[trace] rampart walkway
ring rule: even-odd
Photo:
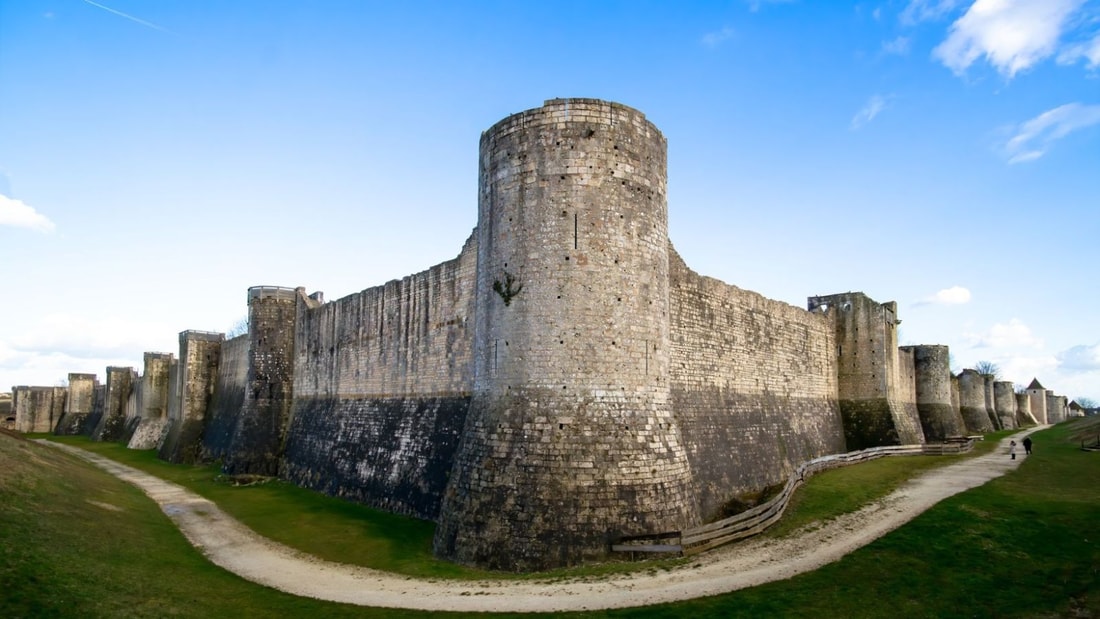
[[[154,499],[185,535],[210,561],[248,580],[296,595],[356,605],[424,610],[523,612],[577,611],[650,605],[724,593],[794,576],[835,561],[909,521],[943,499],[978,486],[1017,467],[1024,457],[1012,461],[1007,455],[1008,438],[1003,439],[994,452],[925,473],[884,498],[852,514],[842,516],[813,531],[782,539],[754,539],[702,555],[688,565],[653,574],[639,573],[573,581],[463,581],[425,580],[324,561],[261,537],[219,509],[215,504],[184,488],[86,451],[47,441],[41,442],[71,453],[136,486]],[[1047,426],[1040,426],[1013,435],[1014,440]]]

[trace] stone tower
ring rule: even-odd
[[[668,252],[666,186],[666,140],[642,113],[622,105],[589,99],[560,99],[502,120],[482,135],[480,149],[479,214],[473,397],[434,539],[437,554],[459,562],[506,570],[547,569],[605,556],[610,541],[620,535],[678,529],[698,521],[691,488],[691,473],[679,426],[670,409]]]
[[[949,437],[965,435],[966,432],[957,408],[952,402],[952,375],[950,370],[949,351],[948,346],[938,345],[909,346],[913,351],[916,376],[917,407],[925,438],[929,441],[940,441]]]
[[[248,290],[249,316],[249,359],[247,382],[242,409],[238,418],[232,442],[223,467],[227,473],[240,474],[278,475],[292,403],[294,372],[294,350],[299,297],[304,298],[304,289],[267,286],[254,286]]]
[[[960,412],[969,433],[987,433],[995,430],[993,423],[986,406],[986,384],[985,377],[972,368],[963,370],[958,376],[960,395]]]
[[[808,298],[806,309],[825,313],[833,319],[837,345],[839,406],[843,420],[846,444],[849,451],[877,446],[924,443],[924,437],[916,402],[907,397],[907,389],[900,378],[897,336],[897,308],[895,302],[878,303],[859,291]]]

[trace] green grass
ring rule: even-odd
[[[1035,454],[1012,473],[941,503],[911,523],[835,563],[808,574],[740,592],[676,604],[627,610],[557,616],[662,617],[1025,617],[1100,616],[1100,453],[1082,453],[1072,438],[1082,424],[1075,421],[1035,435]],[[67,455],[0,435],[0,617],[237,617],[414,617],[425,613],[358,608],[291,597],[244,581],[206,562],[148,499],[132,487]],[[904,462],[942,459],[917,457],[884,459],[815,477],[803,489],[817,489],[818,482],[836,484],[834,493],[857,496],[868,486],[889,487],[900,473],[893,468]],[[239,489],[213,482],[213,469],[155,464],[209,480],[210,491],[285,513],[297,490],[278,483]],[[336,526],[331,539],[339,541],[341,520],[359,518],[358,506],[337,501],[341,507],[309,507],[317,496],[306,492],[302,511],[317,511],[303,520],[313,529]],[[360,529],[342,529],[344,533],[366,536],[394,530],[389,525],[360,525]],[[862,473],[844,483],[828,480],[834,474],[881,467],[880,474]],[[272,528],[296,529],[288,514],[268,514]],[[810,500],[808,496],[791,514],[801,514]],[[406,544],[375,540],[381,546]],[[284,498],[266,499],[267,491]],[[414,529],[415,539],[429,537]]]
[[[908,480],[929,470],[957,462],[963,459],[988,453],[995,448],[998,441],[1014,431],[1001,431],[987,435],[985,440],[976,442],[973,449],[967,454],[947,456],[906,456],[884,457],[857,465],[828,470],[815,475],[794,494],[781,521],[769,528],[763,535],[771,537],[782,537],[816,521],[827,521],[841,515],[857,511],[863,506],[890,493]]]

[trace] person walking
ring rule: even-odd
[[[1026,455],[1032,455],[1032,439],[1028,436],[1023,439],[1022,444],[1025,450]]]
[[[1014,460],[1016,459],[1016,443],[1013,439],[1011,442],[1010,440],[1009,452],[1011,459]]]

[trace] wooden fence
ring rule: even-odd
[[[758,534],[779,520],[786,508],[794,492],[806,479],[821,471],[888,456],[913,455],[951,455],[971,451],[976,437],[967,437],[956,441],[935,444],[877,447],[842,454],[828,455],[805,462],[795,469],[780,493],[768,501],[746,511],[718,521],[685,530],[627,537],[622,538],[611,546],[612,552],[645,553],[677,553],[684,556],[689,556]]]

